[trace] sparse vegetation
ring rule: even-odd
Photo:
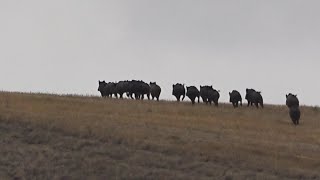
[[[218,107],[202,105],[193,106],[189,103],[159,101],[161,102],[76,96],[62,96],[41,94],[0,92],[0,179],[151,179],[320,179],[320,112],[313,107],[301,106],[302,113],[300,126],[294,126],[291,121],[286,106],[266,105],[264,109],[249,108],[245,106],[234,109],[230,104],[222,104]]]
[[[320,111],[320,107],[318,106],[314,106],[313,109],[314,111],[319,112]]]

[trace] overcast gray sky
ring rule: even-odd
[[[71,93],[100,95],[97,91],[98,80],[115,81],[130,79],[141,79],[147,82],[156,81],[162,88],[162,98],[171,99],[172,84],[178,82],[188,85],[212,85],[221,91],[221,101],[228,101],[228,92],[234,89],[238,90],[244,95],[246,87],[261,90],[265,103],[284,104],[286,92],[297,93],[302,105],[320,105],[319,99],[320,85],[319,80],[320,50],[320,1],[314,0],[168,0],[59,0],[52,1],[40,0],[19,1],[15,0],[0,0],[0,60],[1,64],[0,81],[0,89],[8,91]]]

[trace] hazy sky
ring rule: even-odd
[[[162,98],[171,99],[172,84],[178,82],[188,85],[212,85],[221,91],[221,101],[228,101],[228,92],[234,89],[240,90],[244,98],[245,88],[254,88],[262,91],[265,103],[285,104],[285,93],[291,92],[297,94],[302,104],[319,105],[320,79],[320,1],[314,0],[151,0],[57,0],[53,1],[37,0],[20,1],[16,0],[0,0],[0,89],[8,91],[44,92],[88,94],[99,95],[97,90],[98,80],[115,81],[130,79],[141,79],[147,82],[156,81],[162,88]]]

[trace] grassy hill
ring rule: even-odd
[[[300,125],[295,127],[290,120],[287,107],[267,105],[264,109],[242,107],[234,110],[229,104],[221,104],[218,108],[201,104],[193,106],[189,103],[141,101],[133,100],[106,99],[95,97],[67,96],[0,92],[0,179],[151,179],[303,179],[320,179],[320,109],[315,107],[301,107],[302,116]]]

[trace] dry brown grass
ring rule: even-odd
[[[223,104],[218,108],[201,104],[192,107],[189,103],[138,101],[132,100],[103,99],[96,97],[66,96],[0,92],[0,99],[0,179],[128,179],[320,179],[320,109],[315,107],[302,107],[301,126],[293,126],[288,114],[288,109],[284,106],[274,106],[268,105],[263,109],[249,108],[245,107],[234,109],[229,105]]]

